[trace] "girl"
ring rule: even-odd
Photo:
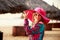
[[[41,9],[43,8],[38,7],[33,10],[25,10],[24,13],[25,13],[24,18],[24,28],[26,32],[29,37],[29,40],[43,40],[44,32],[44,24],[49,22],[49,20],[46,16],[46,14],[45,10]],[[33,24],[31,28],[29,25],[29,23],[28,19],[30,19],[31,20]]]

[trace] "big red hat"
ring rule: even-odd
[[[42,16],[44,23],[48,23],[50,19],[49,20],[46,16],[46,12],[43,8],[38,7],[34,9],[34,10],[40,14]]]
[[[30,19],[33,23],[32,16],[35,11],[36,12],[40,14],[43,19],[44,23],[48,23],[50,19],[49,20],[46,16],[46,13],[44,9],[39,7],[38,7],[33,10],[25,10],[24,12],[29,15],[27,15],[28,19]]]

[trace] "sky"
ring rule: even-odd
[[[52,6],[54,3],[54,6],[60,9],[60,0],[42,0],[44,1],[50,5]]]

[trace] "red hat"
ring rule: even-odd
[[[40,14],[42,16],[44,23],[48,23],[50,19],[49,20],[46,16],[46,13],[44,9],[39,7],[35,8],[34,10]]]
[[[49,20],[46,16],[46,13],[44,9],[39,7],[38,7],[33,10],[25,10],[24,13],[25,11],[28,15],[27,14],[28,19],[29,19],[33,22],[32,18],[32,14],[35,12],[37,12],[42,16],[44,23],[48,23],[50,19]]]

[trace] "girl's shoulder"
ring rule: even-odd
[[[38,25],[40,26],[44,26],[44,23],[43,22],[39,22]]]

